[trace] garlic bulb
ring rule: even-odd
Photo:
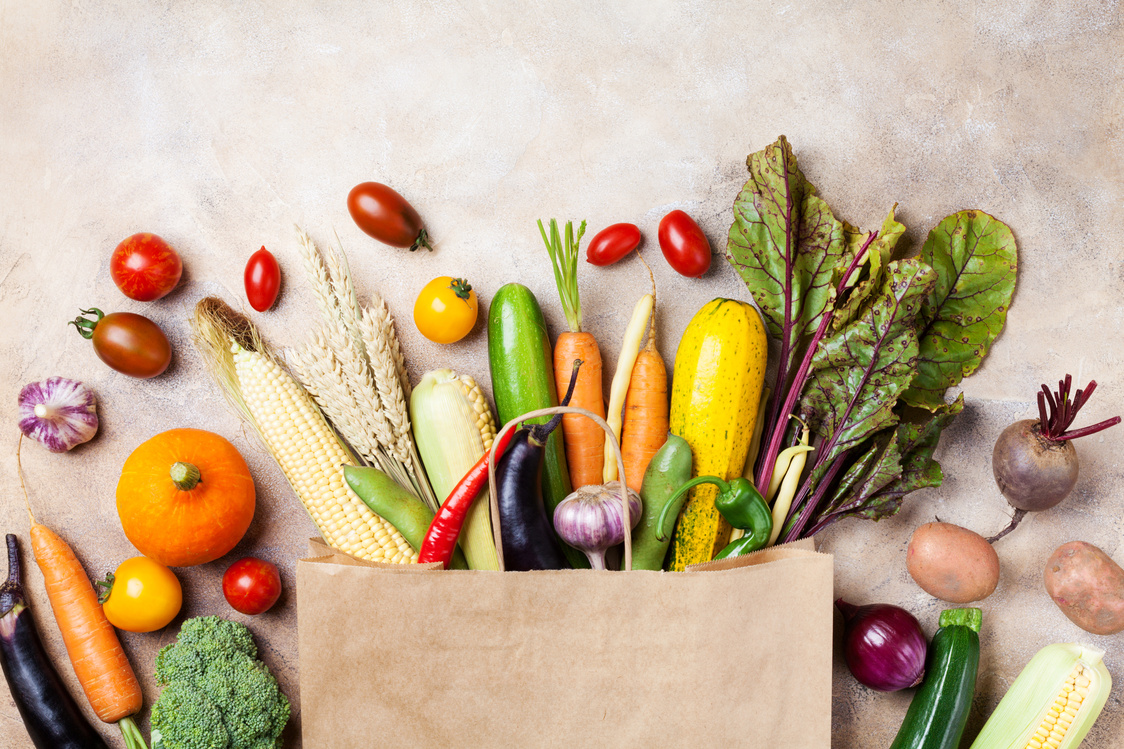
[[[19,428],[24,435],[39,442],[52,452],[64,452],[93,438],[99,428],[94,395],[82,382],[59,377],[51,377],[45,381],[28,383],[19,394]]]
[[[555,508],[554,515],[555,532],[568,544],[584,552],[589,559],[592,569],[605,569],[605,551],[612,546],[623,543],[625,530],[623,523],[619,481],[612,481],[602,485],[590,485],[580,488],[569,495]],[[635,527],[641,516],[642,500],[635,491],[628,489],[629,513],[629,529]]]

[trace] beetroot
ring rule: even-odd
[[[1078,478],[1079,464],[1077,454],[1071,440],[1098,432],[1119,423],[1122,419],[1118,416],[1090,426],[1068,431],[1078,412],[1095,390],[1096,382],[1092,380],[1084,390],[1078,389],[1071,400],[1072,377],[1068,373],[1055,394],[1044,384],[1038,394],[1039,419],[1015,422],[1002,432],[994,447],[992,460],[993,474],[1000,490],[1015,510],[1014,516],[1006,529],[988,540],[994,542],[1013,530],[1028,512],[1042,511],[1057,505],[1071,492]]]

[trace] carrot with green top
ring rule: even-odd
[[[569,329],[558,336],[553,353],[556,386],[559,398],[563,397],[576,359],[583,361],[570,405],[584,409],[604,418],[605,408],[602,390],[602,357],[594,335],[582,330],[582,313],[576,275],[580,242],[585,230],[585,221],[581,223],[575,236],[571,222],[566,222],[564,243],[555,220],[551,218],[548,233],[540,219],[538,225],[552,262],[559,294]],[[572,486],[575,490],[583,486],[602,483],[604,463],[605,434],[595,422],[577,414],[565,414],[562,420],[562,432]]]

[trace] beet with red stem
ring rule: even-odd
[[[1038,395],[1039,420],[1023,420],[1010,425],[1001,434],[993,450],[993,474],[1000,490],[1015,511],[1010,524],[998,534],[987,540],[993,543],[1010,533],[1028,513],[1042,511],[1057,505],[1071,492],[1078,478],[1079,462],[1072,440],[1093,434],[1120,423],[1121,417],[1117,416],[1090,426],[1069,430],[1080,409],[1087,403],[1097,384],[1092,380],[1085,389],[1078,389],[1071,400],[1072,377],[1068,373],[1054,394],[1043,384]]]

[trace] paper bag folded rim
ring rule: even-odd
[[[732,569],[737,569],[805,555],[808,552],[816,553],[814,539],[808,538],[786,544],[764,548],[747,555],[727,558],[689,566],[684,572],[715,572]],[[301,560],[305,562],[376,568],[390,571],[409,572],[440,570],[443,566],[438,562],[419,564],[396,564],[370,561],[361,559],[329,546],[320,538],[310,538],[309,543],[309,557]],[[458,574],[472,571],[454,570]],[[632,572],[652,572],[635,570]]]

